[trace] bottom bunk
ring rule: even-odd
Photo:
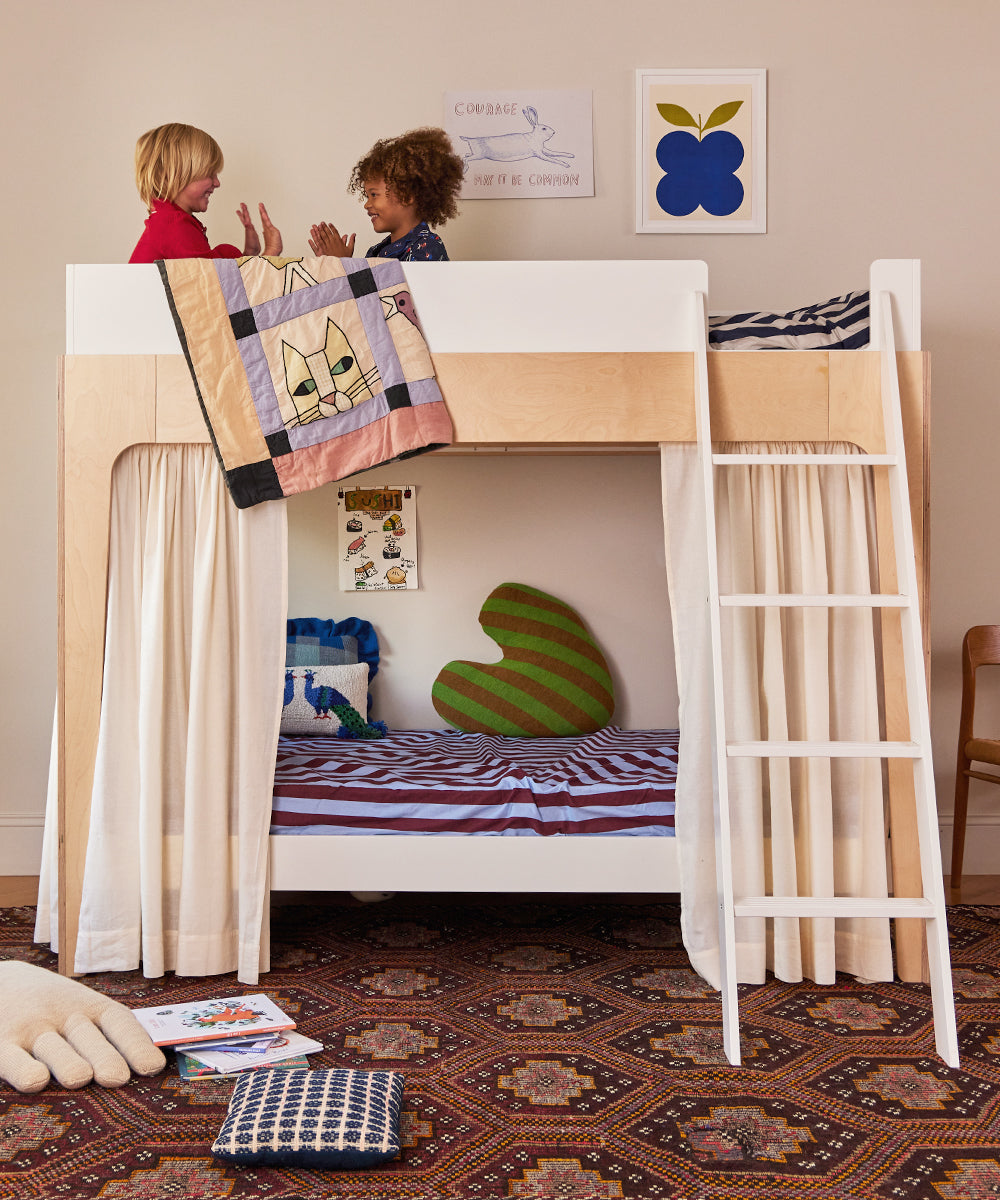
[[[606,729],[581,737],[523,739],[446,730],[392,732],[377,742],[322,737],[280,738],[276,764],[270,842],[271,890],[379,890],[664,892],[678,890],[674,810],[678,731]],[[455,854],[455,837],[464,838],[460,854]]]

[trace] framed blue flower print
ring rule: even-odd
[[[766,231],[766,71],[762,69],[729,69],[647,70],[636,70],[636,233],[761,233]]]

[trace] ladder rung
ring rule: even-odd
[[[825,465],[856,466],[862,465],[883,466],[899,466],[898,455],[878,454],[792,453],[788,454],[775,453],[742,453],[740,454],[712,454],[712,462],[716,465]]]
[[[871,608],[904,608],[910,606],[910,597],[900,594],[795,594],[789,593],[773,594],[751,593],[720,595],[719,602],[722,607],[743,607],[752,608],[775,607],[848,607]]]
[[[920,897],[902,898],[760,896],[744,898],[734,904],[734,914],[739,917],[854,917],[914,918],[933,919],[936,915],[933,901]]]
[[[811,757],[825,758],[921,758],[924,752],[921,746],[914,742],[896,742],[888,741],[866,742],[834,741],[771,741],[728,742],[725,747],[728,757],[787,758]]]

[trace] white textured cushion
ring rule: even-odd
[[[347,703],[363,718],[367,711],[368,665],[362,662],[350,664],[328,664],[312,666],[286,667],[284,671],[284,701],[280,728],[283,734],[306,734],[312,736],[336,736],[341,723],[335,708]]]
[[[399,1155],[399,1125],[403,1078],[398,1072],[339,1069],[322,1070],[294,1069],[275,1071],[265,1068],[238,1076],[223,1125],[211,1148],[213,1156],[240,1165],[260,1164],[318,1168],[375,1166]]]

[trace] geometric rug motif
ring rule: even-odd
[[[740,988],[743,1067],[731,1068],[723,1056],[719,999],[690,969],[681,945],[677,905],[648,899],[401,896],[366,906],[340,896],[272,909],[272,970],[258,988],[295,1016],[300,1031],[324,1043],[311,1066],[398,1070],[404,1075],[400,1159],[362,1172],[223,1165],[209,1153],[233,1088],[231,1080],[181,1081],[172,1060],[164,1074],[115,1089],[47,1090],[28,1097],[0,1085],[0,1200],[121,1200],[352,1197],[368,1200],[752,1200],[979,1200],[1000,1195],[1000,908],[949,908],[962,1067],[950,1070],[935,1056],[930,992],[922,985],[865,983],[841,976],[832,987],[777,982]],[[234,976],[148,979],[133,972],[90,976],[87,983],[133,1007],[241,992]],[[0,909],[0,957],[54,967],[55,957],[31,943],[34,908]]]

